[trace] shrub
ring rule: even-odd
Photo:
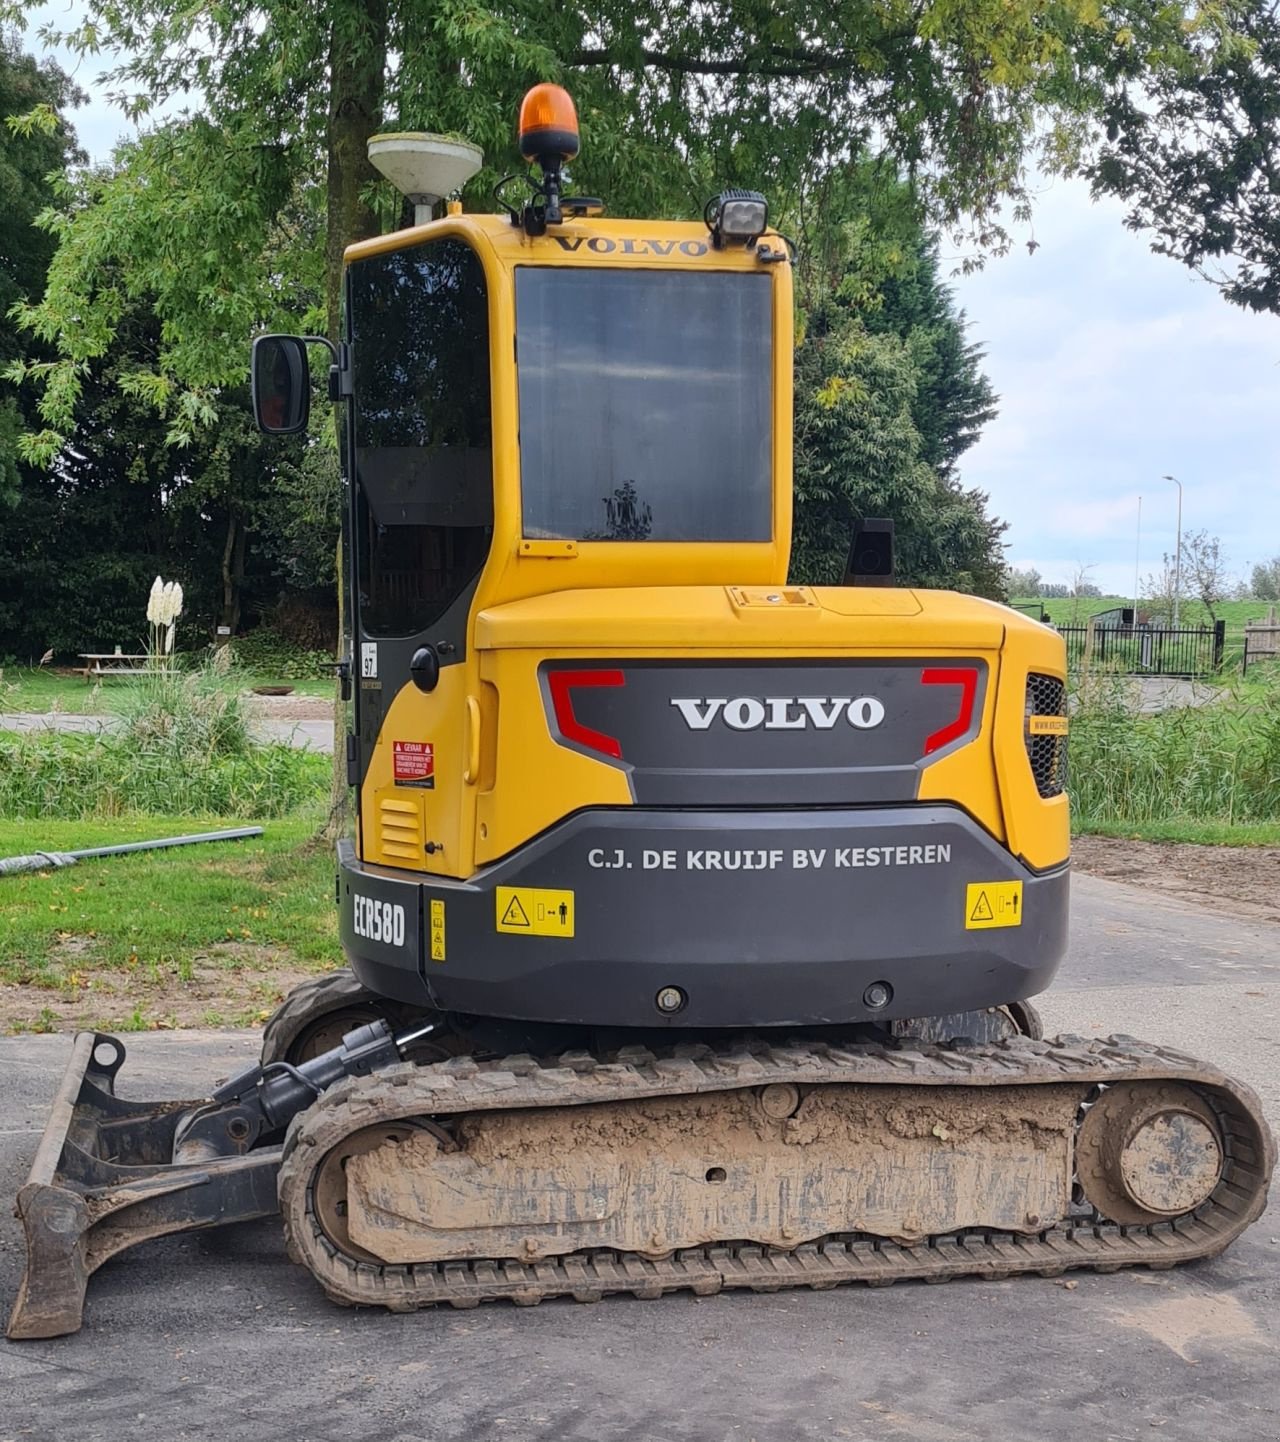
[[[302,650],[272,628],[260,627],[236,640],[232,644],[235,665],[247,671],[284,680],[321,678],[331,675],[334,657],[330,650]]]
[[[215,659],[193,670],[164,669],[144,675],[110,695],[113,708],[121,723],[121,735],[140,750],[168,754],[176,762],[186,762],[192,758],[246,756],[255,747],[244,703],[228,672]]]
[[[280,816],[326,792],[331,770],[329,758],[279,744],[251,745],[245,752],[181,751],[167,745],[140,746],[127,734],[107,732],[96,737],[54,732],[0,733],[0,815],[13,818],[80,818],[138,814],[221,816],[250,820]]]
[[[1069,787],[1077,821],[1084,823],[1137,823],[1179,819],[1235,823],[1275,821],[1280,815],[1280,676],[1235,683],[1224,695],[1205,705],[1176,707],[1156,714],[1141,714],[1131,686],[1121,677],[1092,677],[1077,691],[1071,729]]]

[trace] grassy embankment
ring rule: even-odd
[[[0,733],[0,855],[74,849],[261,821],[267,834],[260,840],[83,862],[75,867],[0,878],[0,1029],[17,1030],[92,1025],[127,1029],[247,1021],[263,1017],[292,982],[310,971],[330,969],[338,963],[330,849],[310,843],[321,821],[330,768],[329,758],[253,740],[240,694],[244,680],[198,671],[124,682],[111,695],[119,724],[100,736]]]
[[[1246,622],[1265,620],[1272,603],[1251,600],[1222,602],[1217,613],[1227,623],[1223,696],[1206,707],[1178,708],[1156,715],[1140,714],[1122,678],[1104,676],[1079,689],[1071,739],[1071,787],[1074,828],[1083,833],[1213,845],[1280,845],[1280,675],[1276,663],[1261,662],[1244,683],[1238,673]],[[1055,625],[1084,625],[1093,614],[1133,603],[1131,598],[1111,596],[1096,598],[1055,598],[1039,602]],[[1208,613],[1199,601],[1185,598],[1180,605],[1180,626],[1209,625]]]
[[[1243,651],[1245,623],[1265,620],[1272,605],[1280,618],[1280,605],[1258,600],[1225,601],[1215,608],[1218,616],[1225,624],[1224,667],[1238,669]],[[1013,600],[1019,606],[1039,604],[1056,626],[1085,626],[1091,616],[1120,607],[1133,606],[1133,597],[1108,596],[1099,598],[1058,598],[1039,600],[1033,597],[1018,597]],[[1194,628],[1211,625],[1209,614],[1201,602],[1185,597],[1179,604],[1179,628]],[[1144,601],[1139,606],[1145,608],[1152,603]]]
[[[57,711],[67,714],[110,715],[116,702],[133,683],[129,677],[110,677],[88,683],[83,676],[67,668],[0,667],[0,713],[48,713]],[[284,678],[273,670],[234,673],[226,682],[228,688],[248,688],[266,685],[289,685],[298,694],[330,699],[335,691],[332,678]]]
[[[262,839],[87,861],[69,868],[0,878],[0,1030],[56,1030],[72,1026],[135,1030],[180,1025],[247,1024],[264,1019],[290,984],[308,972],[331,970],[338,962],[332,852],[311,842],[322,813],[314,807],[265,823]],[[0,855],[81,848],[225,827],[244,818],[149,815],[102,820],[0,821]]]

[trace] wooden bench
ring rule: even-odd
[[[128,675],[135,676],[155,674],[155,670],[149,664],[151,658],[146,653],[123,653],[118,651],[111,653],[78,653],[80,659],[86,663],[80,670],[84,675],[87,683],[109,675]]]

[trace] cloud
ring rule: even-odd
[[[48,46],[40,37],[41,28],[50,27],[56,31],[70,31],[83,22],[87,12],[82,0],[47,0],[47,3],[27,5],[24,16],[27,28],[20,34],[19,42],[23,50],[40,58],[55,60],[87,96],[86,104],[71,111],[69,119],[82,149],[86,152],[91,163],[107,163],[118,141],[134,138],[140,131],[108,97],[109,86],[103,77],[118,63],[118,57],[109,52],[83,58],[65,46]],[[181,112],[196,98],[187,92],[178,92],[152,111],[147,122],[148,129]]]
[[[1055,503],[1050,507],[1049,523],[1051,530],[1059,535],[1076,537],[1087,540],[1114,535],[1126,528],[1132,533],[1137,522],[1139,508],[1137,496],[1118,499],[1098,499],[1091,501],[1079,501],[1069,500]]]
[[[1079,562],[1093,563],[1096,583],[1123,594],[1132,587],[1138,494],[1143,495],[1140,569],[1155,569],[1163,552],[1174,550],[1177,489],[1161,476],[1175,473],[1185,487],[1183,525],[1220,535],[1235,572],[1280,549],[1280,319],[1239,311],[1172,260],[1152,254],[1143,238],[1124,229],[1118,204],[1091,204],[1084,185],[1063,182],[1044,194],[1036,218],[1036,253],[1016,252],[954,282],[957,301],[968,312],[972,335],[986,350],[985,367],[1001,397],[999,416],[961,463],[964,480],[989,492],[994,510],[1009,522],[1010,557],[1036,565],[1049,580],[1065,580]]]

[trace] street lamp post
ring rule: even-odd
[[[1134,622],[1136,626],[1138,616],[1140,583],[1139,579],[1141,534],[1142,498],[1140,494],[1137,498],[1137,520],[1135,542],[1134,602]]]
[[[1181,539],[1182,483],[1174,476],[1166,474],[1161,478],[1172,481],[1178,488],[1177,521],[1175,560],[1175,575],[1172,624],[1174,629],[1178,628],[1181,571]]]

